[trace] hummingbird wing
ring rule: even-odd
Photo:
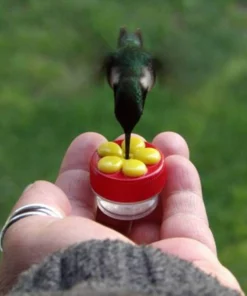
[[[158,80],[162,85],[167,84],[170,76],[172,72],[171,70],[171,66],[170,62],[169,62],[163,58],[163,59],[159,56],[158,55],[154,55],[152,58],[152,68],[154,69],[154,73],[155,81]]]
[[[94,71],[95,75],[94,79],[97,83],[101,84],[104,80],[107,73],[107,78],[111,67],[112,67],[113,60],[113,56],[110,52],[110,54],[106,54],[103,56],[97,59],[97,64]]]
[[[105,78],[105,75],[107,78],[107,80],[109,84],[110,86],[111,84],[110,78],[111,70],[113,67],[115,59],[114,57],[114,53],[110,53],[106,55],[105,56],[102,61],[100,70],[101,76]]]

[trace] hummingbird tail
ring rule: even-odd
[[[127,34],[127,30],[125,26],[124,26],[120,28],[118,40],[118,47],[121,47],[122,41],[122,40]]]
[[[143,40],[142,36],[141,29],[138,28],[134,33],[128,33],[128,32],[125,26],[124,26],[120,28],[119,35],[118,39],[117,44],[119,48],[123,46],[125,46],[129,44],[134,44],[134,45],[139,47],[143,47]]]
[[[140,47],[144,46],[143,45],[143,40],[142,33],[140,28],[138,28],[135,32],[135,34],[138,38],[140,42]]]

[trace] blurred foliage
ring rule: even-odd
[[[72,139],[80,133],[91,131],[101,132],[111,140],[122,132],[113,115],[112,93],[107,85],[100,86],[93,81],[92,77],[100,57],[108,49],[115,46],[119,27],[125,24],[130,30],[141,27],[147,48],[160,56],[169,67],[169,75],[165,85],[159,84],[149,96],[144,116],[135,131],[143,135],[150,140],[156,134],[165,130],[170,130],[180,133],[189,143],[192,159],[199,171],[202,180],[205,202],[218,247],[219,256],[223,263],[232,270],[241,282],[243,289],[247,289],[247,205],[247,164],[246,160],[247,142],[247,99],[247,6],[245,1],[227,0],[208,1],[202,0],[154,0],[147,0],[125,1],[101,0],[42,0],[1,0],[0,5],[0,170],[0,223],[4,222],[9,211],[25,186],[37,179],[54,180],[64,153]]]

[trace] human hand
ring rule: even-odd
[[[160,249],[164,252],[172,254],[191,262],[205,272],[217,277],[222,284],[229,287],[240,291],[240,286],[230,271],[223,267],[217,258],[215,242],[209,226],[202,196],[200,179],[196,169],[189,160],[189,150],[186,143],[179,135],[168,132],[157,135],[153,141],[154,145],[162,151],[166,157],[166,162],[168,181],[160,197],[160,204],[152,214],[140,220],[131,222],[113,220],[96,209],[95,200],[89,184],[89,162],[92,154],[99,145],[106,140],[103,136],[93,133],[85,133],[74,140],[68,150],[63,160],[59,174],[55,184],[43,181],[37,181],[25,190],[16,204],[13,210],[32,203],[43,203],[56,209],[64,216],[63,220],[52,217],[33,216],[22,219],[11,226],[4,237],[4,253],[0,269],[0,291],[6,291],[13,284],[19,273],[32,265],[39,262],[48,255],[60,249],[65,248],[73,244],[93,239],[119,239],[134,244],[148,244]]]

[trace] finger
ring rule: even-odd
[[[187,158],[189,158],[189,149],[187,144],[183,137],[176,133],[172,132],[164,132],[159,134],[154,138],[152,142],[154,145],[156,147],[162,152],[165,157],[166,158],[173,155],[178,155],[183,156]],[[156,223],[160,223],[163,212],[161,202],[162,204],[161,198],[155,211],[152,213],[147,218],[143,218],[150,220],[151,217],[151,219],[156,221]]]
[[[11,225],[11,226],[7,231],[4,237],[4,243],[3,248],[10,253],[11,248],[21,250],[22,246],[26,246],[34,241],[34,237],[31,233],[35,234],[35,237],[44,248],[50,248],[51,244],[60,246],[61,247],[71,245],[74,241],[78,242],[79,238],[85,240],[94,239],[97,235],[97,239],[110,238],[115,238],[115,232],[110,232],[109,235],[96,230],[95,231],[85,232],[85,229],[89,229],[92,224],[92,229],[98,228],[98,224],[87,219],[79,217],[70,217],[70,204],[66,196],[62,190],[53,184],[45,181],[37,181],[24,192],[15,206],[14,209],[31,204],[36,203],[43,204],[51,207],[61,213],[64,218],[62,219],[49,216],[34,216],[23,218]],[[60,232],[58,229],[59,236],[56,236],[56,231],[51,231],[53,226],[51,225],[55,225],[57,230],[57,224],[65,226],[60,226]],[[126,241],[127,239],[120,235],[118,235],[119,239],[121,238]],[[35,253],[28,253],[31,257]],[[49,236],[49,230],[53,235]],[[73,224],[79,227],[73,227]],[[64,231],[61,233],[61,228]]]
[[[78,169],[80,169],[88,172],[89,170],[89,162],[93,153],[98,147],[101,143],[106,141],[105,137],[97,133],[92,132],[88,132],[80,135],[76,138],[73,141],[69,147],[64,157],[60,170],[60,174],[66,171]]]
[[[133,133],[132,132],[131,137],[136,137],[142,139],[144,142],[145,140],[145,138],[137,134]],[[124,134],[120,135],[120,136],[115,139],[117,140],[123,140],[125,138],[125,134]]]
[[[105,142],[106,140],[102,135],[95,133],[90,132],[82,134],[75,139],[72,143],[68,149],[62,162],[60,170],[59,175],[56,181],[56,185],[62,189],[69,199],[72,208],[71,215],[81,216],[86,218],[93,219],[95,218],[96,205],[95,204],[95,198],[90,186],[89,175],[89,166],[90,160],[94,152],[102,142]]]
[[[105,226],[115,230],[122,234],[127,236],[130,230],[132,223],[131,221],[118,220],[110,217],[105,214],[98,208],[97,210],[96,219],[97,222]]]
[[[3,251],[4,249],[3,258],[0,267],[0,285],[2,290],[7,290],[8,288],[16,278],[21,271],[29,267],[31,263],[35,263],[34,253],[38,252],[38,248],[29,248],[28,245],[32,239],[32,232],[30,232],[30,228],[35,227],[37,232],[43,223],[48,223],[57,219],[49,216],[31,216],[20,220],[11,225],[7,230],[3,238]],[[21,207],[24,206],[35,203],[44,204],[53,208],[64,216],[69,216],[71,208],[69,201],[63,191],[53,184],[45,181],[37,181],[26,188],[13,208],[12,212]],[[23,251],[20,245],[26,245]],[[54,239],[48,244],[50,245]],[[41,258],[39,255],[37,259]]]
[[[116,232],[82,217],[74,217],[70,216],[70,204],[64,192],[55,185],[48,182],[37,181],[25,191],[13,209],[30,204],[37,203],[41,203],[54,208],[61,213],[64,217],[63,219],[47,216],[32,216],[21,219],[16,222],[9,227],[5,234],[3,242],[4,255],[0,267],[0,285],[9,286],[13,282],[20,272],[26,269],[31,265],[39,262],[46,256],[58,250],[63,249],[73,244],[96,238],[101,240],[106,239],[117,239],[132,243],[128,239]]]
[[[167,170],[167,182],[164,190],[161,195],[163,210],[163,220],[161,228],[161,238],[164,239],[180,237],[193,239],[203,243],[215,253],[216,253],[216,248],[213,236],[208,224],[207,216],[202,196],[200,179],[197,171],[193,164],[187,158],[176,155],[166,158],[165,162]]]
[[[164,253],[168,253],[181,258],[187,261],[191,262],[206,273],[217,278],[222,284],[232,289],[242,291],[235,277],[224,267],[221,264],[213,252],[204,244],[193,239],[185,238],[172,238],[159,241],[152,244],[153,247],[161,249]]]
[[[60,213],[65,217],[69,215],[71,210],[70,204],[66,196],[62,190],[53,184],[45,181],[37,181],[30,186],[25,190],[16,204],[13,209],[13,211],[21,207],[26,206],[32,204],[43,204],[53,208]],[[22,242],[26,243],[29,237],[24,237],[24,232],[28,233],[29,228],[35,224],[34,222],[42,221],[49,222],[58,219],[50,216],[30,216],[32,217],[27,217],[16,222],[8,228],[4,236],[3,241],[3,245],[4,255],[8,254],[8,250],[11,254],[11,248],[15,247]],[[33,221],[19,232],[16,232],[16,227],[22,223],[22,220],[29,221]],[[11,244],[10,242],[16,239],[18,240]],[[36,224],[37,229],[39,229],[39,224]],[[32,255],[30,252],[30,256]]]
[[[153,144],[158,148],[161,150],[165,157],[172,155],[180,155],[189,158],[189,149],[187,144],[183,137],[176,133],[172,132],[165,132],[158,134],[153,140]]]
[[[161,198],[157,207],[151,214],[144,218],[137,221],[134,221],[131,229],[130,236],[131,239],[140,244],[143,243],[150,243],[160,239],[160,227],[162,220],[162,216],[163,212]],[[153,139],[153,143],[164,155],[166,157],[173,155],[180,155],[189,158],[189,149],[187,144],[185,140],[179,134],[172,132],[164,132],[159,134]]]
[[[52,207],[62,214],[64,216],[70,215],[71,207],[67,197],[62,190],[53,184],[49,182],[45,181],[37,181],[26,187],[26,188],[12,210],[12,212],[21,207],[29,204],[38,203],[44,204],[48,206]],[[31,194],[35,191],[35,195]]]

